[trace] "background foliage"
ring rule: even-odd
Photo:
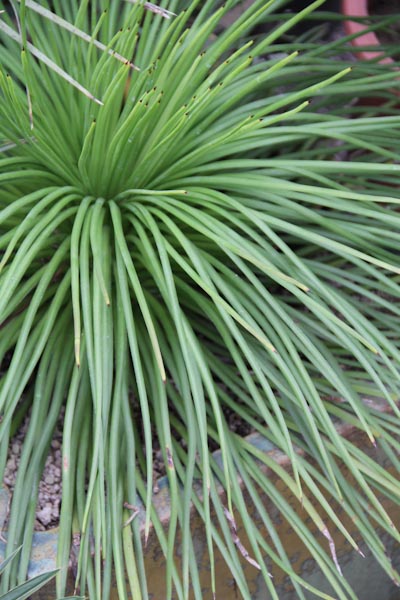
[[[400,125],[393,88],[400,87],[392,72],[378,64],[347,69],[341,41],[321,45],[313,35],[290,37],[289,29],[324,2],[319,0],[295,17],[282,12],[286,2],[256,0],[230,24],[227,15],[239,2],[169,0],[157,8],[147,3],[59,0],[37,4],[27,0],[0,15],[0,199],[1,297],[0,470],[4,469],[10,439],[26,413],[30,416],[7,532],[7,553],[24,541],[20,562],[7,565],[1,583],[3,591],[25,578],[34,523],[37,488],[57,419],[65,406],[63,442],[63,489],[58,558],[57,593],[64,594],[72,535],[81,541],[75,585],[91,598],[108,598],[113,568],[120,599],[148,597],[142,550],[151,529],[155,530],[166,558],[165,598],[202,598],[189,521],[192,505],[204,521],[209,556],[211,589],[215,591],[214,548],[221,549],[243,598],[251,597],[243,572],[245,555],[232,532],[239,514],[251,543],[248,558],[262,573],[272,599],[278,597],[268,569],[274,562],[290,576],[299,599],[310,586],[295,573],[259,494],[266,493],[315,558],[332,590],[330,594],[311,589],[319,598],[356,598],[341,572],[327,518],[356,551],[360,548],[331,507],[332,497],[357,524],[361,537],[392,580],[400,583],[375,527],[397,540],[400,536],[381,500],[400,501],[396,477],[336,432],[337,418],[358,427],[398,470],[399,316],[399,156],[397,147]],[[233,412],[290,457],[292,469],[287,473],[229,428],[228,418]],[[152,506],[153,450],[160,448],[170,487],[172,513],[166,530]],[[288,486],[322,535],[316,538],[253,459],[263,462]],[[380,414],[364,401],[366,396],[384,398],[392,413]],[[373,93],[387,101],[384,109],[355,101]],[[262,536],[251,515],[254,507],[268,534]],[[218,464],[210,451],[220,446],[223,463]],[[178,532],[182,564],[174,562]],[[140,506],[142,518],[132,518],[130,507]],[[238,475],[252,501],[246,504]],[[226,490],[226,500],[217,495],[219,484]]]

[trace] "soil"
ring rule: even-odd
[[[53,436],[44,468],[43,474],[39,484],[38,502],[37,506],[35,526],[35,531],[43,531],[52,528],[58,524],[60,510],[62,486],[62,426],[64,414],[62,412]],[[29,416],[26,416],[19,430],[12,439],[9,448],[4,479],[3,481],[11,495],[14,489],[18,468],[20,461],[25,435],[29,425]],[[7,529],[7,520],[4,525],[4,529]]]

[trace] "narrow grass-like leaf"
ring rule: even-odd
[[[364,544],[391,581],[399,583],[382,540],[399,541],[388,504],[400,503],[396,475],[398,469],[400,324],[398,148],[400,120],[395,111],[396,72],[379,63],[349,66],[342,40],[326,41],[321,29],[295,36],[290,29],[324,4],[319,0],[297,13],[285,12],[286,0],[217,3],[213,0],[171,0],[162,3],[58,0],[40,5],[32,0],[21,0],[14,10],[1,13],[0,30],[0,363],[0,471],[5,474],[8,447],[26,415],[30,417],[9,517],[7,554],[23,543],[20,560],[7,566],[0,584],[1,594],[26,580],[32,542],[38,486],[54,428],[63,410],[63,487],[58,554],[57,595],[65,595],[69,563],[74,568],[76,595],[108,599],[114,571],[118,597],[146,600],[154,593],[145,555],[154,539],[165,562],[164,597],[202,600],[203,584],[192,517],[198,517],[207,555],[209,594],[218,596],[216,550],[221,553],[242,598],[251,600],[250,569],[271,598],[279,598],[279,572],[291,582],[298,597],[354,599],[358,596],[343,575],[338,542],[343,539],[359,555]],[[289,526],[320,569],[325,591],[304,580],[283,541],[274,514]],[[157,510],[158,468],[165,469],[170,504],[168,524]],[[260,448],[238,435],[237,430],[263,436]],[[370,94],[382,95],[380,107],[369,104]],[[363,438],[367,447],[358,449],[354,440]]]
[[[59,76],[63,78],[66,82],[75,87],[88,98],[100,105],[103,105],[103,102],[94,96],[83,86],[44,54],[29,42],[28,41],[26,46],[30,53],[50,68]],[[4,32],[8,37],[22,44],[22,40],[21,36],[5,23],[0,20],[0,30]]]

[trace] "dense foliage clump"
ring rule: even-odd
[[[160,7],[140,2],[55,0],[38,4],[27,0],[0,15],[0,323],[0,357],[9,360],[0,384],[0,466],[4,468],[9,440],[25,414],[31,414],[6,532],[8,553],[25,541],[18,569],[14,561],[3,573],[3,590],[25,578],[34,523],[37,488],[61,406],[65,406],[63,442],[63,488],[58,557],[58,594],[64,594],[72,539],[80,541],[75,585],[92,599],[108,598],[114,569],[120,598],[148,598],[149,588],[143,556],[145,542],[154,528],[166,560],[165,598],[203,598],[190,527],[191,505],[203,520],[210,564],[209,587],[215,592],[214,550],[221,550],[243,598],[251,597],[242,569],[246,558],[260,570],[271,598],[278,598],[269,570],[280,569],[290,576],[299,599],[310,586],[295,572],[260,497],[268,496],[315,558],[335,599],[356,598],[341,572],[335,549],[335,528],[357,552],[359,546],[334,509],[333,500],[355,522],[365,544],[393,580],[399,583],[376,527],[399,539],[382,499],[399,502],[400,491],[394,472],[398,465],[400,278],[399,116],[390,116],[395,75],[379,65],[349,69],[334,57],[341,56],[336,44],[289,40],[289,29],[322,1],[294,17],[282,12],[285,2],[258,0],[232,18],[231,12],[239,2],[169,0]],[[236,414],[290,458],[290,473],[228,428],[227,414]],[[152,503],[153,475],[152,448],[160,447],[170,486],[170,519],[165,530]],[[284,482],[322,535],[316,539],[255,458]],[[376,450],[368,455],[338,434],[337,419],[358,428]],[[387,100],[385,110],[355,101],[373,90]],[[238,515],[250,542],[245,551],[234,533]],[[383,399],[389,413],[379,412],[365,397]],[[220,446],[222,461],[217,463],[209,448]],[[221,484],[227,493],[223,504],[218,492]],[[383,454],[392,470],[378,464]],[[254,507],[264,530],[251,517]],[[140,507],[140,517],[131,518],[134,507]],[[312,588],[319,597],[333,597]]]

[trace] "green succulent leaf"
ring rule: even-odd
[[[58,570],[54,570],[37,576],[24,583],[19,585],[8,592],[0,596],[1,600],[25,600],[31,597],[32,594],[39,590],[51,580],[56,574]]]
[[[367,550],[393,583],[400,585],[400,576],[391,563],[390,552],[400,538],[389,506],[399,506],[400,284],[400,171],[397,63],[360,65],[349,59],[344,39],[322,44],[320,26],[298,33],[306,20],[315,19],[325,0],[317,0],[296,14],[286,11],[287,1],[171,0],[160,2],[93,0],[20,1],[14,9],[0,1],[0,471],[4,473],[13,436],[23,420],[29,421],[12,494],[0,591],[7,598],[25,597],[56,572],[26,582],[33,535],[38,488],[56,425],[62,423],[62,494],[57,555],[56,594],[77,593],[93,599],[109,598],[114,584],[120,599],[148,600],[160,580],[163,599],[219,597],[217,565],[223,559],[240,596],[250,600],[252,572],[268,598],[278,599],[280,578],[287,578],[298,598],[357,599],[357,593],[343,574],[339,540],[360,556]],[[283,521],[318,567],[325,584],[315,585],[295,565],[278,526]],[[148,547],[163,558],[165,566],[156,579],[149,572]],[[200,530],[206,559],[199,560],[196,530]],[[75,565],[73,590],[67,587],[69,561]],[[159,497],[168,498],[164,512]]]
[[[24,600],[30,598],[32,594],[39,590],[54,578],[58,571],[58,569],[46,572],[33,577],[25,582],[18,585],[0,596],[1,600]],[[15,560],[21,552],[23,546],[21,546],[0,563],[0,575],[11,563],[19,562]]]

